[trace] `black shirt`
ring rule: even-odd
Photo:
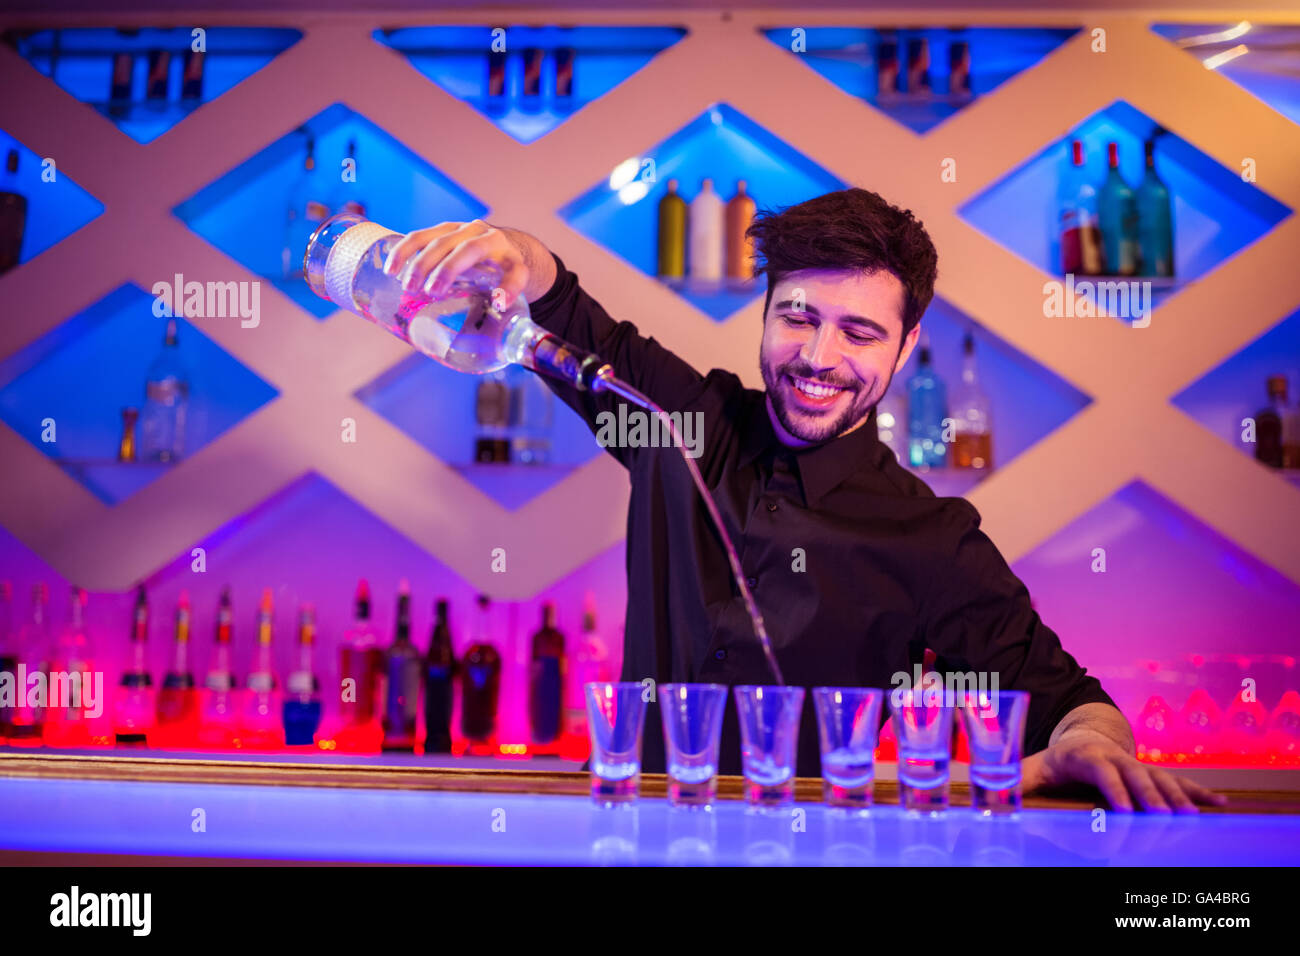
[[[617,374],[670,412],[702,413],[702,452],[696,460],[734,543],[787,685],[894,688],[899,671],[911,676],[928,649],[936,671],[997,672],[1000,688],[1030,691],[1025,754],[1044,749],[1056,724],[1072,709],[1087,702],[1114,703],[1095,678],[1088,676],[1031,607],[1028,591],[981,529],[979,512],[963,498],[940,498],[901,466],[876,434],[874,415],[860,428],[818,446],[792,450],[776,438],[762,392],[744,387],[736,374],[716,369],[704,376],[628,322],[614,322],[556,256],[557,280],[531,307],[535,322],[563,339],[600,355]],[[631,489],[626,538],[628,587],[622,681],[774,684],[717,535],[677,448],[670,447],[607,448],[630,471]],[[548,380],[548,385],[598,433],[601,412],[616,413],[622,400],[607,393],[594,395]],[[821,775],[812,690],[805,697],[798,752],[798,776]],[[660,708],[651,703],[646,718],[642,769],[665,772]],[[720,773],[740,773],[740,739],[733,698],[729,697],[721,742]]]

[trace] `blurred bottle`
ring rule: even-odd
[[[483,374],[476,387],[475,411],[477,426],[474,453],[476,463],[510,463],[510,393],[505,369],[498,369]]]
[[[316,170],[314,137],[307,133],[302,167],[290,191],[285,218],[285,236],[281,254],[281,266],[282,278],[287,281],[300,281],[304,280],[303,259],[310,235],[330,214],[325,200],[322,179]]]
[[[199,741],[204,746],[224,749],[234,745],[238,735],[239,712],[237,704],[237,684],[232,657],[233,649],[233,611],[229,586],[221,592],[217,610],[213,650],[202,693]]]
[[[667,192],[658,203],[658,245],[657,274],[659,278],[679,279],[684,277],[686,265],[686,238],[688,214],[686,201],[678,194],[678,179],[668,179]]]
[[[971,77],[971,61],[969,44],[965,41],[953,40],[949,46],[949,98],[958,101],[969,100],[973,95]]]
[[[247,679],[239,732],[240,746],[257,749],[268,749],[284,745],[284,735],[280,689],[274,662],[273,635],[273,601],[271,589],[265,587],[259,606],[257,620],[257,637],[252,664]]]
[[[928,40],[924,37],[914,37],[908,40],[907,51],[907,93],[916,97],[931,94],[930,66]]]
[[[1245,689],[1238,692],[1225,714],[1223,731],[1224,739],[1224,750],[1237,755],[1257,755],[1263,753],[1269,718],[1268,710],[1256,699],[1246,699]]]
[[[148,55],[148,69],[146,78],[145,99],[147,106],[156,111],[160,111],[166,107],[169,93],[169,78],[171,62],[171,53],[166,50],[151,50]]]
[[[514,463],[529,465],[544,465],[550,463],[554,414],[554,396],[539,374],[521,366],[511,366],[506,372],[510,389],[510,430],[511,458]]]
[[[737,180],[737,192],[726,204],[726,274],[728,278],[743,280],[752,279],[754,275],[753,242],[746,234],[753,221],[756,209],[755,201],[746,193],[746,180]]]
[[[541,626],[533,636],[530,677],[530,725],[533,743],[545,747],[558,743],[561,730],[563,695],[566,664],[564,635],[556,627],[555,605],[548,601],[542,604]]]
[[[42,738],[46,715],[45,696],[27,692],[38,683],[34,679],[35,675],[42,674],[48,687],[50,643],[50,632],[47,584],[41,582],[33,587],[31,611],[27,622],[19,632],[17,650],[20,668],[19,694],[16,699],[9,736],[10,742],[25,745],[38,745]]]
[[[410,603],[410,583],[403,578],[399,587],[394,641],[386,651],[384,667],[386,694],[383,717],[384,733],[382,747],[384,751],[413,753],[415,749],[417,724],[420,705],[421,665],[420,656],[411,640]]]
[[[366,207],[359,188],[359,167],[357,157],[357,143],[354,138],[348,141],[346,163],[341,163],[335,173],[337,180],[329,191],[327,205],[330,214],[349,212],[365,217]]]
[[[900,388],[896,388],[891,385],[876,407],[876,423],[878,439],[892,451],[901,465],[909,462],[908,423],[909,419],[905,392]]]
[[[1153,760],[1169,760],[1176,751],[1178,744],[1176,729],[1177,717],[1173,709],[1162,697],[1157,695],[1148,699],[1138,718],[1135,730],[1138,755],[1148,757]]]
[[[6,741],[10,735],[13,723],[17,695],[26,689],[18,685],[18,670],[19,658],[17,638],[13,628],[12,607],[12,582],[3,579],[0,583],[0,675],[11,675],[11,679],[15,682],[13,699],[9,699],[0,694],[0,742]]]
[[[448,618],[448,601],[440,598],[435,604],[435,620],[425,661],[425,717],[426,731],[424,753],[452,753],[452,721],[456,664]]]
[[[1270,715],[1266,733],[1266,744],[1269,754],[1288,762],[1300,761],[1300,694],[1295,690],[1288,690],[1283,695],[1277,706]]]
[[[1283,468],[1287,460],[1284,428],[1288,415],[1288,381],[1285,375],[1272,375],[1265,381],[1269,404],[1255,414],[1255,444],[1254,455],[1257,460],[1273,468]]]
[[[942,467],[948,462],[947,449],[943,439],[944,419],[948,417],[946,385],[931,366],[931,354],[927,337],[919,349],[919,366],[907,383],[909,418],[909,461],[912,467],[923,469]]]
[[[185,50],[181,88],[181,104],[190,110],[201,104],[203,97],[203,82],[205,62],[205,51]]]
[[[95,685],[95,667],[92,661],[90,641],[84,623],[84,614],[87,598],[85,590],[75,586],[70,589],[68,620],[60,631],[50,658],[48,691],[50,695],[43,732],[43,740],[48,746],[83,747],[90,745],[89,712],[94,707],[102,708],[107,703],[99,696],[103,691],[101,673],[98,689]]]
[[[603,681],[608,668],[608,650],[597,629],[595,604],[592,595],[587,595],[584,608],[582,628],[573,657],[573,663],[566,686],[565,731],[567,736],[583,741],[588,739],[585,686],[589,684]]]
[[[308,603],[300,608],[299,618],[296,667],[287,677],[283,707],[283,721],[286,746],[312,746],[315,742],[315,735],[320,725],[322,708],[319,681],[314,671],[313,652],[316,641],[315,609]]]
[[[147,743],[148,735],[155,723],[156,699],[147,659],[149,620],[149,608],[144,585],[138,585],[133,612],[128,663],[121,676],[114,711],[114,732],[116,745],[120,747],[144,747]]]
[[[489,603],[487,596],[480,595],[477,599],[477,608],[471,646],[465,651],[460,670],[462,701],[462,732],[469,742],[472,751],[482,752],[491,750],[495,743],[499,694],[502,665],[500,655],[490,640]]]
[[[17,266],[21,258],[21,251],[28,211],[28,199],[19,186],[18,172],[19,166],[19,154],[17,149],[11,148],[7,154],[4,168],[0,175],[0,275]]]
[[[993,466],[991,426],[991,403],[979,380],[972,335],[968,330],[963,341],[963,364],[960,384],[955,388],[952,403],[952,415],[955,425],[951,464],[955,467],[977,470],[991,470]]]
[[[176,612],[172,660],[164,676],[159,693],[156,726],[157,736],[165,746],[176,747],[189,745],[197,741],[198,705],[195,682],[189,657],[191,622],[191,610],[188,592],[181,591]]]
[[[554,50],[555,70],[555,81],[554,108],[557,113],[564,113],[570,112],[575,108],[574,86],[575,51],[571,48],[563,47]]]
[[[1062,274],[1097,275],[1103,271],[1102,246],[1096,192],[1087,179],[1082,141],[1074,140],[1071,145],[1071,165],[1062,177],[1057,203],[1058,208]]]
[[[378,633],[371,620],[371,598],[367,580],[362,579],[358,583],[354,601],[354,619],[350,628],[345,632],[340,652],[341,691],[340,716],[344,727],[357,727],[368,724],[377,719],[381,699],[383,654]]]
[[[110,117],[115,120],[125,119],[129,114],[134,101],[133,86],[134,62],[133,54],[126,52],[120,52],[113,55],[107,110]]]
[[[1190,757],[1205,758],[1221,752],[1223,723],[1221,710],[1204,688],[1196,688],[1190,695],[1180,715],[1182,737],[1181,750]]]
[[[895,32],[881,31],[877,57],[877,98],[886,101],[897,96],[900,90],[900,73],[898,41]]]
[[[1139,253],[1138,214],[1135,194],[1120,174],[1117,143],[1108,143],[1108,172],[1097,197],[1105,270],[1109,275],[1130,276],[1137,274]]]
[[[1172,277],[1174,273],[1174,257],[1171,197],[1169,191],[1156,172],[1154,158],[1154,140],[1145,142],[1145,174],[1136,191],[1136,202],[1138,219],[1140,271],[1144,276]]]
[[[169,463],[177,461],[183,456],[186,445],[186,431],[190,394],[190,377],[179,352],[177,321],[176,317],[168,317],[163,349],[150,366],[147,374],[144,403],[140,423],[140,456],[143,460]]]
[[[489,53],[487,61],[487,74],[485,84],[485,109],[490,115],[499,116],[507,112],[509,108],[507,82],[507,71],[508,55],[506,51],[493,48]]]
[[[692,279],[707,281],[721,280],[723,273],[723,260],[725,240],[725,222],[723,201],[714,190],[712,178],[704,178],[702,182],[700,191],[690,204],[688,216],[688,242],[689,274]]]
[[[545,56],[544,51],[538,48],[527,48],[522,51],[523,64],[521,98],[518,105],[523,112],[535,113],[540,111],[542,104],[542,75]]]
[[[122,434],[119,444],[117,460],[124,463],[134,462],[136,458],[136,438],[135,434],[139,413],[137,408],[123,408],[121,413],[122,419]]]

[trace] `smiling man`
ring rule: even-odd
[[[385,267],[412,287],[441,292],[460,272],[486,257],[504,266],[503,294],[525,296],[539,325],[578,347],[598,353],[625,380],[669,411],[696,414],[704,429],[697,464],[713,494],[760,608],[787,684],[888,687],[923,662],[936,671],[996,675],[999,687],[1031,692],[1024,769],[1026,791],[1078,784],[1095,786],[1116,809],[1189,812],[1221,798],[1184,779],[1136,761],[1130,726],[1094,677],[1088,676],[1032,608],[1027,590],[980,528],[979,514],[965,499],[937,497],[877,439],[873,410],[913,351],[936,278],[937,252],[920,221],[870,191],[849,188],[756,219],[750,231],[767,285],[759,360],[765,391],[748,390],[734,373],[715,369],[704,375],[628,322],[617,322],[579,285],[578,278],[534,236],[481,222],[447,223],[410,233],[393,251]],[[632,479],[627,534],[628,597],[622,679],[736,684],[773,682],[720,544],[677,449],[657,447],[609,447]],[[595,429],[602,413],[616,412],[621,401],[608,393],[594,395],[548,380],[548,385]],[[820,775],[815,714],[808,704],[799,731],[797,773]],[[644,770],[663,773],[665,761],[659,710],[652,704],[645,723]],[[740,773],[738,723],[730,698],[723,726],[720,772]]]

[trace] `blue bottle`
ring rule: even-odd
[[[312,651],[315,641],[314,610],[311,605],[305,605],[300,609],[298,652],[299,656],[297,668],[291,673],[286,683],[286,692],[282,708],[286,746],[312,746],[321,718],[321,706],[320,685],[312,665]]]
[[[923,344],[920,348],[919,367],[907,383],[909,418],[909,462],[912,467],[923,469],[943,467],[947,464],[947,449],[943,439],[943,422],[948,416],[946,386],[931,366],[930,346]]]

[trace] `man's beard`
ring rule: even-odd
[[[889,383],[876,395],[874,381],[868,386],[860,382],[846,382],[819,376],[804,362],[797,360],[774,370],[765,359],[760,358],[760,367],[764,383],[774,411],[778,420],[787,433],[800,440],[811,443],[821,443],[836,437],[862,421],[887,389]],[[787,375],[845,388],[851,395],[845,410],[833,418],[818,418],[791,408],[787,405],[785,388],[792,388]]]

